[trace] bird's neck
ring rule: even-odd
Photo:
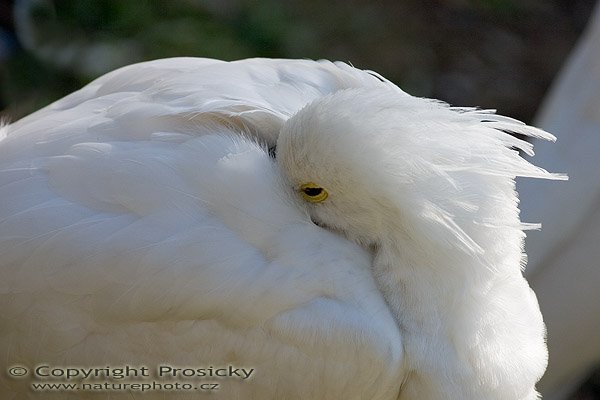
[[[374,263],[375,274],[392,311],[396,316],[401,328],[409,332],[413,329],[419,333],[449,330],[461,314],[472,314],[480,307],[486,307],[486,302],[478,302],[497,281],[509,277],[522,280],[523,243],[524,237],[518,213],[516,195],[513,181],[496,179],[492,182],[497,189],[487,199],[476,193],[472,196],[482,200],[471,210],[465,211],[459,203],[447,205],[446,209],[425,206],[421,209],[400,211],[380,224],[381,234]],[[398,207],[388,207],[392,210],[402,210]]]
[[[448,325],[453,323],[453,317],[462,312],[465,307],[472,306],[473,297],[494,278],[493,273],[488,270],[489,266],[476,259],[469,259],[458,251],[454,254],[446,249],[434,253],[425,249],[403,243],[399,245],[397,241],[381,247],[374,261],[375,274],[379,279],[379,284],[390,307],[397,319],[401,329],[407,333],[429,334],[434,335],[448,329]],[[477,277],[470,275],[476,270]]]
[[[511,334],[523,321],[514,322],[512,313],[524,316],[532,321],[534,331],[522,341],[526,346],[529,338],[539,336],[537,343],[543,346],[543,327],[536,304],[532,304],[528,287],[520,272],[522,233],[517,227],[476,227],[467,232],[474,241],[482,244],[481,253],[470,254],[457,246],[439,246],[413,240],[399,229],[393,228],[386,240],[381,243],[374,261],[374,272],[380,288],[396,320],[402,335],[406,354],[406,372],[416,378],[407,380],[401,399],[476,398],[509,398],[489,395],[488,389],[472,383],[488,380],[490,376],[502,376],[510,366],[494,361],[499,357],[496,348],[511,347]],[[483,337],[490,342],[490,346],[480,344]],[[505,288],[505,280],[511,283]]]

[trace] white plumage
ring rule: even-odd
[[[228,399],[536,399],[534,386],[546,367],[544,328],[535,297],[521,274],[523,235],[514,188],[514,176],[557,178],[520,158],[515,148],[531,153],[531,145],[502,132],[506,130],[552,140],[549,134],[489,111],[449,107],[441,102],[411,97],[380,76],[339,63],[256,59],[228,63],[207,59],[177,58],[132,65],[110,73],[48,107],[4,128],[0,146],[0,295],[2,300],[1,357],[10,365],[104,366],[113,365],[235,366],[255,369],[250,379],[222,378],[214,397]],[[110,398],[194,398],[204,391],[139,393],[109,392]],[[2,378],[0,391],[19,399],[27,395],[30,380]],[[308,183],[329,196],[313,203],[303,201],[299,189]],[[267,148],[277,144],[277,163],[269,157]],[[82,393],[62,393],[56,398],[81,397]]]

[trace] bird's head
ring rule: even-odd
[[[394,165],[393,149],[388,146],[397,144],[398,140],[386,144],[393,123],[386,120],[389,116],[377,92],[361,92],[360,99],[356,98],[357,90],[348,90],[313,102],[300,111],[285,124],[280,134],[277,146],[277,159],[291,186],[306,203],[313,220],[332,229],[341,231],[351,239],[366,245],[374,243],[385,221],[393,210],[389,201],[391,182],[386,182],[391,176],[400,172]],[[396,182],[401,181],[401,177],[397,176]]]
[[[516,148],[531,152],[531,145],[508,134],[504,130],[551,138],[547,133],[489,111],[453,108],[439,101],[413,97],[391,88],[349,89],[321,98],[306,106],[284,124],[277,143],[277,159],[289,184],[306,203],[313,221],[342,232],[349,238],[363,245],[381,244],[391,232],[406,238],[417,238],[462,248],[471,253],[482,250],[464,229],[465,225],[480,222],[515,226],[519,224],[514,180],[515,176],[553,177],[545,171],[533,166],[520,157]],[[492,203],[499,201],[504,202],[499,208]]]

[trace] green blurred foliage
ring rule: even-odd
[[[475,105],[492,108],[525,120],[531,118],[545,91],[583,28],[593,0],[424,0],[340,1],[293,0],[287,1],[261,0],[15,0],[14,27],[22,48],[0,63],[0,108],[13,120],[45,105],[82,86],[101,74],[126,64],[163,57],[188,56],[208,57],[229,60],[249,57],[326,58],[347,61],[358,67],[376,70],[414,95],[440,98],[458,105]]]

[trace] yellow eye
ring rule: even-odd
[[[300,186],[300,191],[304,200],[316,203],[324,201],[329,196],[326,190],[312,182],[310,182]]]

